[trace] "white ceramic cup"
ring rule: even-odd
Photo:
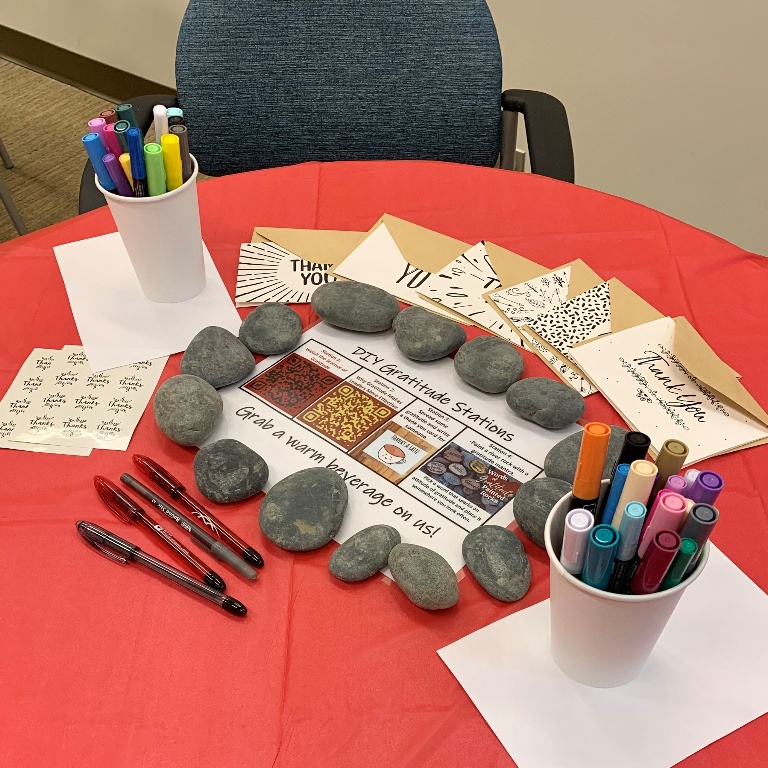
[[[620,686],[633,680],[641,671],[685,590],[695,581],[705,567],[709,552],[709,543],[705,546],[696,568],[682,583],[668,590],[647,595],[619,595],[593,588],[567,572],[559,562],[565,520],[571,496],[570,492],[556,503],[547,519],[544,536],[550,567],[551,653],[558,667],[569,677],[585,685],[603,688]]]
[[[192,176],[180,187],[162,195],[138,198],[121,196],[103,189],[96,178],[96,186],[104,195],[144,294],[150,300],[163,303],[183,302],[199,294],[206,285],[201,231],[196,182],[199,167],[192,156]]]

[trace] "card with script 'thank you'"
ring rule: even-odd
[[[706,458],[745,447],[768,437],[767,425],[718,397],[713,389],[690,372],[680,361],[675,344],[676,321],[672,318],[664,317],[573,348],[571,354],[579,366],[634,429],[644,432],[651,437],[652,450],[657,452],[665,440],[672,438],[680,440],[689,447],[688,464],[693,464]]]

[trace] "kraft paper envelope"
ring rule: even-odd
[[[705,386],[713,390],[720,398],[729,402],[764,425],[768,427],[768,414],[749,393],[738,379],[739,375],[718,357],[714,351],[693,327],[685,317],[675,317],[675,335],[673,352],[683,366]],[[754,444],[762,444],[768,440],[762,440]]]
[[[350,253],[366,233],[349,231],[333,230],[321,230],[263,227],[256,226],[253,232],[252,243],[271,241],[307,261],[319,263],[336,265]]]

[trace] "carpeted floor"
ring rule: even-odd
[[[0,58],[0,135],[16,167],[6,170],[0,162],[0,172],[30,232],[76,215],[80,177],[86,159],[80,138],[87,132],[87,121],[103,110],[114,105],[95,96]],[[0,242],[18,235],[4,207],[0,203]]]

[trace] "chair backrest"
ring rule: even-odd
[[[484,0],[190,0],[178,37],[176,60],[177,89],[189,130],[191,148],[203,172],[215,175],[313,160],[374,159],[433,159],[492,166],[498,157],[500,133],[501,55],[494,22]]]

